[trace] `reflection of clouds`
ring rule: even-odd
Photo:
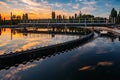
[[[82,67],[78,70],[81,71],[92,70],[96,69],[95,68],[94,66],[86,66]]]
[[[22,65],[18,65],[20,66],[16,68],[13,68],[9,71],[4,71],[0,73],[1,77],[1,80],[20,80],[22,78],[16,74],[19,73],[19,72],[27,70],[36,66],[36,64],[33,64],[29,63],[25,65],[20,64]]]
[[[0,43],[0,47],[5,46],[9,43],[7,42],[5,43]]]
[[[97,45],[93,42],[92,42],[85,44],[85,47],[95,47]]]
[[[113,62],[109,62],[105,61],[106,62],[98,62],[98,64],[96,65],[101,66],[112,66],[113,64]]]
[[[109,52],[103,49],[104,48],[99,48],[96,52],[98,54],[103,54]]]
[[[110,50],[106,50],[106,47],[100,47],[102,48],[98,48],[96,52],[96,54],[102,54],[109,53],[114,51],[114,49],[112,47]]]
[[[1,55],[5,53],[5,50],[0,50],[0,55]]]
[[[1,56],[4,52],[7,53],[18,51],[29,49],[34,48],[46,46],[55,44],[60,43],[71,40],[78,38],[78,36],[73,36],[69,35],[71,36],[65,35],[57,35],[53,38],[52,39],[50,34],[36,34],[28,33],[28,34],[27,36],[23,36],[22,33],[17,33],[13,35],[12,36],[13,37],[11,41],[11,30],[12,29],[7,28],[5,32],[3,31],[2,30],[2,35],[0,37],[1,38],[0,43],[0,54]]]
[[[109,61],[103,61],[99,62],[95,65],[90,66],[92,65],[86,65],[78,69],[78,71],[82,71],[93,70],[97,70],[98,67],[104,68],[105,67],[109,67],[113,65],[113,62]]]
[[[23,46],[22,45],[22,49],[26,50],[27,49],[31,48],[39,44],[39,42],[31,42],[33,43],[29,43]]]

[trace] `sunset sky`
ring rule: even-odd
[[[112,8],[114,7],[115,8],[119,11],[120,9],[120,0],[0,0],[0,12],[2,15],[3,16],[7,19],[9,19],[10,15],[10,12],[13,12],[13,14],[20,15],[24,14],[22,13],[27,13],[29,14],[29,18],[33,19],[38,18],[36,19],[43,18],[51,18],[51,13],[52,11],[56,11],[57,14],[63,14],[67,16],[72,15],[75,13],[79,13],[80,9],[82,13],[88,14],[92,14],[96,16],[108,17]]]

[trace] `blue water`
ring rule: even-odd
[[[48,57],[47,55],[45,59],[36,60],[32,62],[29,62],[25,64],[21,64],[17,67],[14,67],[14,66],[7,70],[4,69],[0,71],[0,79],[3,80],[119,80],[120,70],[120,42],[119,38],[113,39],[114,38],[104,37],[99,37],[95,39],[94,39],[89,42],[74,49],[70,51],[69,51],[54,55]]]

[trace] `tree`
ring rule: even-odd
[[[52,19],[55,19],[55,12],[52,12]]]

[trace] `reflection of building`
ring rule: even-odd
[[[23,20],[28,20],[28,14],[26,13],[27,14],[23,14],[22,19]]]
[[[2,20],[1,13],[0,15],[0,22]]]
[[[12,16],[13,16],[11,11],[11,19],[12,21]]]
[[[2,31],[0,27],[0,36],[2,33]]]
[[[52,34],[51,37],[54,38],[55,36],[55,34]]]

